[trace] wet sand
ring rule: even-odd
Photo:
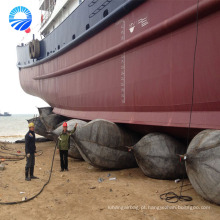
[[[69,172],[60,172],[59,154],[56,152],[51,180],[42,193],[35,199],[26,203],[14,205],[0,205],[0,218],[5,220],[48,219],[109,219],[124,219],[128,220],[139,219],[159,220],[182,219],[186,220],[197,219],[220,219],[220,206],[207,202],[195,192],[188,180],[184,181],[183,195],[190,196],[194,199],[189,202],[180,202],[172,204],[160,199],[160,194],[171,191],[179,194],[180,187],[181,183],[176,183],[173,181],[157,180],[146,177],[139,168],[130,169],[115,171],[103,171],[95,168],[85,162],[76,160],[69,158]],[[25,160],[17,161],[5,161],[6,169],[0,172],[0,202],[4,202],[21,201],[22,197],[30,198],[39,192],[42,187],[48,180],[55,142],[47,142],[45,143],[36,143],[37,150],[43,150],[43,154],[36,158],[35,173],[40,179],[28,182],[24,180],[24,174]],[[24,154],[24,144],[7,144],[7,146],[13,148],[15,153],[18,149]],[[101,183],[97,180],[100,178],[104,179]],[[116,177],[116,181],[108,179]],[[20,192],[26,192],[21,195]],[[4,145],[0,143],[0,146]]]

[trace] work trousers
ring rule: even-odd
[[[61,170],[62,170],[66,169],[67,171],[68,167],[68,150],[60,150],[60,160]]]
[[[26,160],[25,173],[26,179],[30,173],[30,176],[33,176],[35,161],[35,154],[30,154],[30,156],[25,158],[27,159]]]
[[[35,154],[33,153],[32,155],[31,153],[29,157],[26,157],[26,167],[25,168],[27,169],[33,167],[34,167],[35,163]]]

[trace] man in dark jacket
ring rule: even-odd
[[[71,132],[67,131],[67,124],[65,121],[63,124],[63,130],[61,134],[59,135],[58,140],[58,147],[60,154],[60,158],[61,172],[65,170],[68,171],[68,151],[70,148],[70,136],[75,132],[77,125],[77,123],[76,123],[74,128]]]
[[[26,160],[25,175],[25,179],[26,181],[30,181],[32,179],[38,179],[38,178],[34,176],[34,172],[35,158],[36,147],[35,143],[35,139],[34,124],[32,121],[30,124],[29,122],[29,130],[25,136],[25,146]],[[29,176],[30,173],[30,178]]]

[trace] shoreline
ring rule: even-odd
[[[33,114],[13,114],[12,116],[6,117],[0,117],[0,142],[14,142],[19,139],[23,139],[28,130],[28,124],[27,119],[31,118],[35,115]]]
[[[6,143],[10,144],[17,143],[16,141],[23,141],[25,137],[25,133],[24,135],[16,135],[4,136],[0,136],[0,143]],[[36,136],[36,141],[37,139],[41,139],[45,138],[46,140],[46,138],[37,134],[35,134]],[[2,138],[9,138],[6,140],[2,140]]]

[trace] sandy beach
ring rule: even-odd
[[[220,207],[206,201],[195,192],[188,180],[184,181],[183,195],[190,196],[194,199],[189,202],[168,203],[160,199],[160,194],[171,191],[179,193],[181,183],[176,183],[172,181],[157,180],[146,177],[139,168],[114,171],[103,171],[95,168],[83,161],[80,161],[69,158],[69,172],[60,172],[59,156],[58,151],[55,157],[52,176],[50,182],[39,196],[31,201],[20,204],[12,205],[0,205],[0,218],[6,220],[45,219],[49,220],[56,219],[120,219],[147,219],[151,220],[164,219],[182,219],[186,220],[193,219],[204,219],[215,220],[220,218]],[[36,143],[37,150],[43,150],[43,155],[36,157],[35,174],[39,179],[28,182],[24,180],[24,175],[25,159],[20,161],[5,161],[6,167],[5,171],[0,171],[0,202],[6,202],[21,201],[23,196],[29,198],[37,194],[48,179],[55,142],[47,142],[45,143]],[[15,152],[19,150],[24,154],[24,144],[7,144],[7,147],[13,148]],[[99,182],[100,177],[103,181]],[[0,142],[0,146],[4,145]]]

